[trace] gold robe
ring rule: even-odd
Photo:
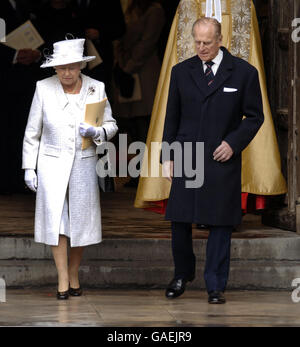
[[[260,195],[279,195],[287,192],[286,182],[282,174],[279,150],[270,107],[268,100],[262,50],[258,24],[254,5],[251,0],[222,0],[222,25],[223,45],[234,55],[244,59],[257,68],[262,92],[265,121],[256,136],[242,154],[242,192]],[[161,142],[163,131],[168,94],[171,70],[174,65],[196,54],[193,38],[191,34],[193,24],[198,17],[205,16],[206,0],[181,0],[174,18],[170,32],[155,98],[147,140],[147,152],[143,162],[135,203],[136,208],[151,208],[156,206],[152,203],[168,199],[171,183],[162,177],[150,177],[151,168],[159,166],[161,176],[160,153],[155,144],[156,150],[151,150],[151,142]]]

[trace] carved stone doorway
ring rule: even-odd
[[[282,171],[287,181],[288,187],[288,193],[284,196],[273,198],[270,210],[263,215],[262,223],[273,226],[293,231],[300,233],[300,148],[299,140],[300,122],[300,44],[292,40],[292,34],[295,29],[292,25],[294,18],[300,18],[300,2],[296,0],[256,0],[255,3],[259,21],[264,52],[264,56],[268,86],[268,92],[281,155],[282,167]]]

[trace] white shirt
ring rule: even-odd
[[[223,52],[220,48],[218,54],[212,61],[213,63],[214,61],[214,65],[212,65],[212,70],[215,76],[221,63],[223,58]],[[202,61],[203,65],[204,72],[206,71],[207,67],[206,62]]]

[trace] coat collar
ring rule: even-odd
[[[88,95],[88,93],[90,85],[88,77],[82,74],[81,73],[82,82],[82,86],[81,88],[80,95],[77,101],[76,101],[78,106],[82,109],[85,107],[85,102]],[[63,88],[57,76],[55,76],[55,89],[58,102],[61,108],[64,109],[69,103],[68,99],[64,92]]]
[[[232,72],[233,68],[233,58],[232,56],[225,47],[221,47],[223,54],[223,58],[215,77],[214,81],[210,87],[207,86],[207,84],[204,73],[203,64],[199,57],[195,56],[191,59],[189,64],[191,77],[192,77],[196,84],[204,95],[205,99],[211,95],[224,84],[224,82],[228,79]]]

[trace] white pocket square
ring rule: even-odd
[[[224,87],[223,91],[226,92],[235,92],[239,89],[234,88],[230,88]]]

